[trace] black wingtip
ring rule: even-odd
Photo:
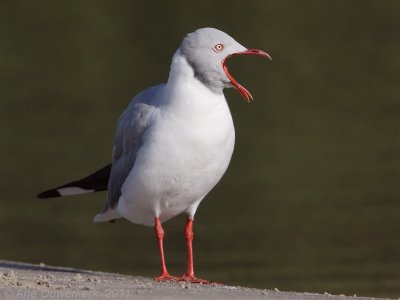
[[[41,193],[37,195],[37,198],[47,198],[60,197],[61,195],[58,191],[53,189],[54,190],[49,190]]]
[[[111,171],[111,164],[109,164],[104,167],[89,175],[79,180],[71,182],[55,188],[42,192],[37,195],[38,198],[48,198],[59,197],[63,196],[59,191],[65,188],[78,188],[82,190],[81,192],[71,193],[65,195],[81,194],[90,192],[94,192],[107,190],[108,186],[108,183]]]

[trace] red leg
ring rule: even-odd
[[[201,279],[195,277],[194,271],[193,254],[192,242],[194,237],[193,228],[193,221],[192,219],[188,217],[186,222],[184,234],[185,234],[187,250],[187,272],[179,279],[186,281],[186,282],[199,283],[206,284],[211,283],[210,281]]]
[[[160,220],[157,216],[155,219],[155,225],[154,227],[159,249],[161,264],[161,274],[157,277],[153,279],[157,281],[162,281],[177,280],[177,278],[170,275],[168,272],[166,265],[164,253],[163,240],[165,233],[160,221]]]

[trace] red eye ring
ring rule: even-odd
[[[216,44],[214,47],[214,50],[217,52],[219,52],[223,50],[224,46],[222,43],[218,43],[220,44]]]

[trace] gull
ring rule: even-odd
[[[196,211],[200,203],[219,181],[227,169],[234,149],[235,133],[231,114],[223,92],[224,88],[234,87],[248,103],[253,98],[249,91],[237,82],[229,72],[226,64],[229,58],[238,55],[254,55],[272,59],[266,52],[256,49],[248,49],[240,44],[227,34],[214,28],[201,28],[185,36],[180,46],[173,56],[169,76],[166,83],[151,87],[136,95],[119,119],[112,150],[112,163],[84,178],[42,193],[37,197],[44,198],[107,190],[105,205],[101,212],[94,217],[94,222],[114,221],[122,217],[133,223],[154,227],[160,256],[161,274],[154,279],[158,281],[177,280],[196,283],[211,283],[195,276],[193,260],[193,224]],[[165,259],[163,243],[165,234],[162,223],[182,213],[188,215],[184,231],[187,249],[187,271],[182,277],[173,277],[168,271]]]

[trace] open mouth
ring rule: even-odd
[[[223,69],[226,75],[229,79],[231,83],[234,87],[242,96],[247,102],[251,102],[249,101],[254,99],[253,98],[251,94],[247,89],[237,82],[229,72],[227,67],[226,64],[228,58],[238,55],[254,55],[264,57],[269,59],[272,60],[270,56],[270,55],[263,51],[258,49],[248,49],[245,51],[241,52],[237,52],[227,56],[221,62]]]

